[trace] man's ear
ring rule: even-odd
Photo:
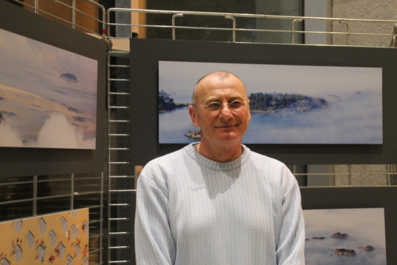
[[[191,118],[192,122],[195,127],[199,127],[199,124],[196,111],[194,107],[195,106],[189,105],[188,108],[189,110],[189,114]]]
[[[251,120],[251,114],[250,110],[249,99],[248,100],[248,120]]]

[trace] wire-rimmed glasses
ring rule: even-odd
[[[234,100],[230,102],[225,102],[223,103],[216,101],[211,102],[207,104],[200,104],[200,106],[209,111],[216,112],[220,111],[225,103],[226,104],[227,104],[230,110],[234,111],[238,111],[242,109],[245,105],[245,104],[249,103],[249,101],[235,100]],[[194,103],[193,106],[195,106]]]

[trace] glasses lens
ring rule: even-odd
[[[220,109],[222,105],[221,103],[217,102],[211,102],[213,103],[209,103],[207,106],[208,109],[212,111],[216,111]]]
[[[243,103],[241,102],[242,101],[237,100],[233,101],[229,103],[229,107],[232,109],[238,109],[242,107]]]

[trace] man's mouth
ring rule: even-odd
[[[230,128],[237,127],[237,124],[233,125],[229,125],[217,126],[214,127],[221,129],[225,129]]]

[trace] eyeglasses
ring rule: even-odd
[[[206,109],[206,110],[215,112],[221,110],[224,104],[227,104],[230,110],[237,111],[242,109],[248,102],[249,101],[233,100],[235,101],[227,102],[223,103],[214,101],[215,102],[211,102],[208,104],[200,104],[200,106]]]

